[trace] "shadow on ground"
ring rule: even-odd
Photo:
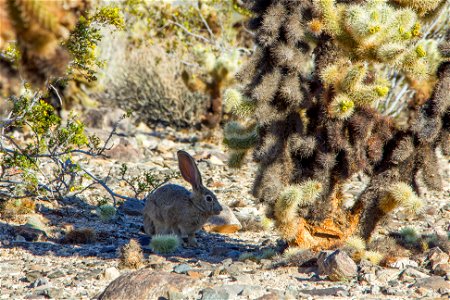
[[[0,219],[0,239],[3,248],[21,248],[28,251],[34,255],[43,256],[50,255],[64,257],[96,257],[100,259],[118,259],[118,249],[132,239],[137,239],[140,243],[146,257],[153,253],[148,246],[151,239],[142,232],[142,216],[130,216],[120,212],[114,222],[102,222],[95,213],[95,207],[78,198],[73,197],[61,201],[58,209],[54,209],[44,205],[39,207],[38,212],[50,222],[46,226],[51,233],[47,238],[43,233],[37,241],[27,236],[28,238],[18,237],[21,233],[21,226],[12,225]],[[180,248],[170,255],[164,255],[167,259],[176,260],[180,258],[184,258],[212,263],[217,263],[228,258],[236,261],[242,253],[249,252],[259,253],[265,249],[275,247],[275,245],[267,245],[263,246],[246,242],[231,236],[201,231],[196,235],[200,247],[194,248]],[[70,244],[64,241],[64,228],[72,227],[76,229],[91,228],[95,233],[95,242]]]

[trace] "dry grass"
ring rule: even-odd
[[[20,223],[26,219],[24,215],[30,214],[35,212],[35,201],[28,198],[21,199],[12,199],[4,202],[0,204],[0,218],[7,221],[19,222]]]
[[[68,244],[87,244],[95,242],[97,239],[96,231],[94,229],[90,228],[82,228],[78,229],[73,229],[71,230],[63,237],[62,242]]]

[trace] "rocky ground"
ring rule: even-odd
[[[120,209],[117,218],[108,222],[101,221],[96,213],[96,204],[108,194],[99,186],[59,202],[39,202],[36,207],[37,215],[24,216],[23,220],[7,221],[0,219],[0,299],[29,299],[44,298],[67,299],[95,299],[116,277],[135,271],[119,267],[118,249],[134,238],[141,243],[145,258],[144,267],[133,277],[121,277],[135,282],[131,289],[143,289],[136,282],[156,290],[165,287],[159,295],[168,299],[245,299],[358,298],[381,299],[448,298],[450,294],[450,270],[448,249],[433,248],[425,251],[400,251],[396,260],[379,267],[363,259],[353,273],[351,262],[338,259],[336,268],[350,269],[347,281],[332,281],[322,272],[327,266],[315,252],[303,251],[289,257],[282,253],[286,246],[270,227],[261,225],[262,210],[249,193],[256,166],[251,162],[238,171],[230,170],[226,165],[226,152],[220,144],[220,132],[208,134],[190,131],[176,131],[169,128],[150,128],[125,123],[119,129],[120,135],[114,138],[115,147],[109,153],[110,159],[94,159],[84,162],[84,166],[100,177],[110,173],[108,184],[116,193],[132,196],[125,183],[117,179],[121,164],[126,161],[130,172],[150,171],[161,176],[177,169],[176,150],[183,149],[195,155],[207,186],[215,192],[221,202],[231,207],[243,226],[240,231],[230,234],[198,232],[199,248],[181,248],[171,255],[157,255],[148,247],[149,239],[141,230],[142,218],[138,213],[139,205],[129,202]],[[427,208],[417,216],[411,216],[400,211],[379,229],[377,236],[386,236],[404,226],[412,225],[421,233],[448,237],[450,221],[450,170],[448,158],[440,157],[445,189],[441,192],[424,191]],[[66,233],[73,229],[91,228],[92,237],[83,243],[64,243]],[[91,130],[102,138],[107,136],[110,123],[100,118],[101,112],[90,119]],[[362,190],[367,179],[357,175],[346,188],[349,201]],[[21,226],[29,217],[37,219],[38,229]],[[102,299],[114,299],[111,295],[106,293]],[[170,182],[183,183],[177,177]],[[120,299],[120,294],[116,293],[115,299]]]

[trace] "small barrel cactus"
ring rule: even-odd
[[[96,211],[102,221],[107,222],[111,221],[112,220],[116,217],[116,209],[114,206],[107,204],[106,204],[99,206],[96,210]]]

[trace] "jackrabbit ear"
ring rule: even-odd
[[[202,182],[201,175],[196,165],[194,158],[190,156],[187,152],[181,150],[177,152],[179,167],[181,173],[184,179],[191,184],[194,190],[199,190],[202,185]]]

